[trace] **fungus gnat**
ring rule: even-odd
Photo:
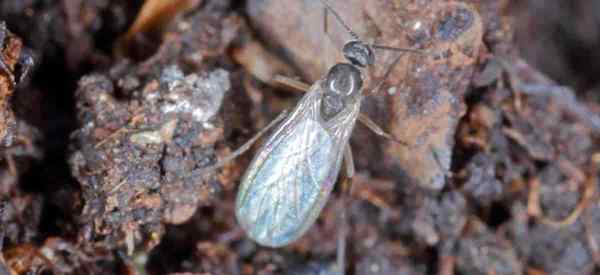
[[[347,25],[326,0],[320,0],[324,6],[324,23],[329,12],[343,27],[352,38],[341,48],[347,63],[336,63],[321,80],[317,81],[311,86],[283,77],[278,78],[281,83],[307,91],[291,112],[285,111],[234,153],[211,167],[219,167],[249,149],[252,144],[271,128],[275,127],[274,131],[258,151],[244,175],[237,195],[235,211],[238,222],[251,239],[264,246],[279,247],[286,245],[302,236],[316,220],[325,204],[337,179],[343,160],[346,166],[346,177],[351,178],[354,172],[351,150],[348,141],[357,119],[381,137],[394,139],[367,117],[359,113],[363,96],[364,70],[375,63],[374,49],[422,53],[416,50],[394,48],[366,43]],[[401,53],[391,64],[383,77],[368,94],[375,93],[401,57]],[[326,22],[324,28],[327,33]]]

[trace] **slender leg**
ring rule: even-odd
[[[324,14],[323,19],[323,30],[326,35],[328,35],[328,12],[329,12],[327,8],[324,8],[323,10]]]
[[[342,183],[342,194],[340,199],[339,216],[339,227],[337,243],[337,266],[339,269],[341,274],[345,274],[346,266],[347,237],[349,232],[349,226],[347,214],[348,202],[348,198],[352,192],[352,181],[355,171],[354,163],[350,145],[346,145],[344,149],[344,154],[345,174]]]
[[[354,40],[361,40],[359,36],[347,25],[341,17],[326,0],[321,0],[326,10],[330,11],[334,17],[346,30],[352,38]],[[324,14],[327,15],[327,13]]]
[[[389,66],[384,75],[373,87],[366,95],[369,96],[378,93],[385,82],[390,75],[393,70],[400,60],[403,55],[404,54],[399,54],[394,60],[390,66]]]
[[[347,237],[349,229],[349,225],[347,221],[346,198],[347,194],[342,194],[340,201],[339,211],[338,216],[339,221],[338,222],[337,245],[336,258],[336,264],[341,274],[345,274],[346,268],[346,255]],[[345,182],[347,179],[344,179]]]
[[[367,116],[363,114],[359,114],[359,118],[358,116],[359,121],[377,135],[403,145],[408,146],[408,143],[404,141],[397,139],[390,134],[385,132],[384,130],[368,117]]]
[[[379,45],[370,45],[375,49],[392,51],[400,53],[393,61],[388,67],[382,78],[371,88],[367,94],[367,96],[372,95],[378,93],[385,82],[402,57],[404,53],[411,53],[423,55],[431,55],[431,54],[417,49],[397,48]]]
[[[325,59],[326,63],[325,66],[329,66],[333,65],[333,55],[331,51],[331,46],[335,44],[334,41],[329,32],[329,26],[328,17],[329,11],[327,7],[324,7],[323,12],[323,30],[324,34],[327,38],[327,40],[323,40],[324,45],[325,49]],[[325,70],[328,68],[324,68]]]
[[[276,75],[273,80],[275,82],[287,87],[289,87],[302,92],[306,92],[310,90],[310,85],[295,79],[280,75]]]
[[[325,6],[323,10],[324,11],[323,22],[323,31],[326,36],[331,43],[334,44],[335,44],[335,42],[332,36],[330,35],[329,30],[329,19],[328,21],[329,10],[328,6]]]
[[[353,155],[350,145],[346,145],[346,146],[344,150],[344,160],[346,167],[346,177],[350,178],[354,178],[353,177],[355,173],[355,168],[354,164]]]
[[[244,153],[250,149],[253,144],[267,132],[276,125],[288,116],[288,111],[284,110],[277,117],[245,143],[239,148],[213,165],[207,167],[201,168],[198,172],[201,174],[215,170],[222,167],[226,164]]]

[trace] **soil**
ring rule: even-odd
[[[322,2],[310,0],[181,0],[165,1],[66,0],[2,0],[0,8],[0,274],[342,274],[338,261],[339,236],[345,236],[344,274],[533,275],[556,274],[600,274],[600,213],[598,172],[600,167],[600,54],[600,1],[418,0],[328,0],[333,8],[358,37],[375,45],[417,50],[413,52],[400,52],[374,46],[375,65],[365,71],[365,95],[361,110],[393,138],[385,138],[358,123],[350,141],[357,173],[347,182],[343,174],[314,226],[296,242],[281,248],[265,248],[250,240],[236,221],[234,203],[238,184],[259,145],[217,169],[207,169],[231,155],[285,109],[292,108],[302,95],[297,89],[321,79],[333,64],[344,61],[340,48],[352,37],[330,11],[325,25]],[[301,83],[294,86],[281,84],[280,75]]]

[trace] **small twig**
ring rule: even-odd
[[[95,145],[95,149],[100,147],[106,143],[117,138],[120,134],[125,133],[126,133],[133,130],[127,128],[134,124],[138,122],[142,117],[143,119],[143,114],[137,114],[132,117],[128,123],[112,133],[107,137],[102,140]]]
[[[125,133],[130,130],[125,128],[121,128],[112,133],[107,137],[102,140],[95,145],[95,147],[96,149],[101,147],[108,142],[117,138],[121,133]]]
[[[109,192],[110,195],[115,194],[126,182],[127,184],[127,180],[125,179],[122,180],[111,190]]]
[[[379,209],[390,213],[394,211],[394,209],[386,199],[386,198],[378,193],[382,193],[381,189],[383,188],[385,193],[388,194],[393,191],[393,183],[383,180],[376,179],[365,176],[364,174],[356,173],[353,178],[353,182],[350,194],[353,198],[366,201],[368,203]],[[372,190],[376,187],[380,190]]]
[[[583,217],[584,221],[584,228],[586,236],[586,240],[589,248],[590,249],[593,261],[596,266],[600,266],[600,248],[597,241],[596,237],[594,236],[592,226],[593,228],[592,221],[590,215],[586,215]]]
[[[520,71],[530,67],[528,64],[522,61],[518,62],[514,64],[506,60],[500,60],[500,63],[508,74],[509,82],[515,95],[515,106],[518,111],[521,107],[520,96],[521,93],[533,96],[545,96],[553,98],[557,104],[565,110],[573,114],[582,121],[596,133],[600,133],[600,116],[591,111],[584,105],[577,101],[574,91],[570,88],[566,86],[557,85],[550,80],[539,73],[533,71],[533,80],[528,83],[524,81],[520,78]]]
[[[383,210],[390,211],[393,209],[385,200],[378,195],[374,193],[374,192],[367,188],[362,188],[357,192],[355,196],[362,200],[369,202],[369,203],[378,208]]]
[[[572,212],[565,218],[561,220],[556,220],[546,217],[543,212],[540,205],[540,187],[541,183],[537,177],[530,182],[530,189],[528,197],[528,203],[527,210],[528,214],[538,219],[542,223],[553,227],[562,228],[573,224],[592,200],[595,193],[595,181],[591,179],[585,180],[585,189],[579,202]]]

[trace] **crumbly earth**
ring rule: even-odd
[[[356,168],[350,193],[339,184],[315,225],[297,242],[279,249],[262,248],[249,240],[234,219],[235,190],[254,150],[215,170],[204,170],[240,147],[282,110],[293,106],[301,94],[274,81],[275,75],[285,75],[311,84],[341,57],[339,49],[350,36],[329,12],[327,33],[323,32],[323,4],[312,0],[178,0],[174,2],[97,0],[82,1],[2,0],[0,8],[0,106],[0,274],[340,274],[336,259],[339,232],[346,233],[346,274],[532,275],[600,274],[600,215],[598,173],[600,165],[600,101],[598,95],[600,5],[595,1],[576,0],[566,6],[560,1],[434,0],[328,0],[350,27],[368,43],[421,50],[421,54],[405,53],[374,95],[365,98],[362,112],[403,143],[386,140],[358,125],[351,140]],[[376,50],[376,66],[367,73],[366,87],[375,87],[399,52]],[[348,219],[339,219],[343,210]]]

